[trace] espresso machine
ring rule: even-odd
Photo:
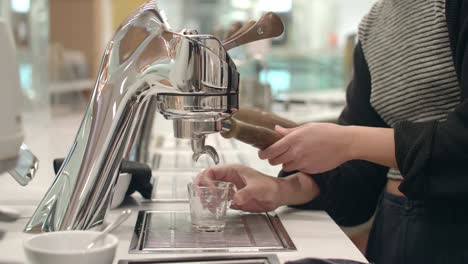
[[[155,0],[150,0],[126,19],[117,30],[105,51],[92,97],[69,153],[58,172],[57,176],[25,228],[25,232],[36,233],[63,230],[86,230],[101,224],[108,209],[119,172],[119,168],[123,159],[141,158],[148,144],[151,133],[159,128],[153,122],[155,113],[159,112],[166,119],[173,121],[174,137],[191,140],[194,161],[206,153],[218,164],[219,159],[216,150],[204,142],[209,134],[224,132],[227,136],[233,127],[233,115],[239,111],[239,75],[236,66],[229,55],[228,50],[253,41],[279,36],[285,30],[281,21],[274,13],[265,14],[259,21],[237,31],[229,38],[223,41],[211,35],[200,34],[195,30],[187,29],[180,32],[173,32],[158,7]]]

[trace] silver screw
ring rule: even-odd
[[[263,28],[261,27],[260,26],[257,30],[257,33],[260,35],[264,34]]]

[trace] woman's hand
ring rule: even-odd
[[[292,171],[297,170],[302,172],[314,174],[331,170],[351,159],[351,153],[350,148],[352,140],[352,134],[348,132],[348,127],[325,123],[310,123],[299,127],[288,129],[276,126],[276,131],[285,137],[266,149],[258,152],[261,159],[268,159],[271,165],[276,165],[283,164],[283,170],[288,171]]]
[[[209,180],[230,182],[234,184],[238,190],[234,196],[232,208],[235,209],[252,212],[267,212],[272,211],[281,205],[279,191],[280,188],[278,179],[261,173],[255,170],[242,165],[226,165],[224,166],[218,166],[207,169],[203,171],[197,176],[197,180]]]
[[[238,190],[234,195],[232,208],[250,212],[267,212],[272,211],[283,205],[292,205],[305,203],[315,198],[319,193],[318,188],[313,180],[308,176],[301,173],[283,179],[269,176],[248,167],[241,165],[224,165],[210,168],[203,171],[198,175],[196,181],[210,180],[230,182],[234,184]]]
[[[314,174],[325,172],[334,169],[346,161],[358,159],[364,160],[385,166],[394,168],[398,167],[395,156],[395,151],[394,130],[391,128],[385,128],[354,126],[343,126],[325,123],[310,123],[299,127],[290,129],[281,128],[277,126],[276,131],[284,137],[267,149],[259,151],[259,157],[262,159],[268,159],[271,165],[283,164],[283,170],[288,171],[292,171],[297,170],[305,173]]]

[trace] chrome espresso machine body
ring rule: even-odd
[[[108,45],[103,58],[91,101],[69,153],[53,183],[25,228],[25,232],[45,232],[63,230],[87,230],[102,223],[110,203],[122,159],[130,157],[135,148],[142,148],[148,143],[144,139],[153,128],[153,116],[155,111],[159,111],[166,119],[173,120],[175,137],[191,139],[195,159],[204,154],[208,154],[217,162],[218,156],[214,148],[205,145],[205,136],[222,130],[222,121],[229,118],[238,111],[238,96],[239,74],[223,43],[215,37],[208,35],[200,35],[191,29],[180,33],[172,32],[157,7],[156,1],[152,0],[143,5],[121,25]]]

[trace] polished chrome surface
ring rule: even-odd
[[[220,126],[219,122],[214,122],[210,120],[189,120],[179,119],[173,121],[174,129],[174,137],[182,139],[190,139],[199,140],[198,136],[202,136],[211,133],[219,131],[219,126]],[[196,136],[194,139],[194,135]]]
[[[210,119],[206,120],[192,120],[180,119],[178,120],[174,120],[174,137],[183,139],[187,138],[191,139],[191,146],[193,153],[192,160],[196,162],[201,156],[205,154],[212,158],[216,165],[219,163],[219,156],[217,152],[214,147],[205,144],[206,136],[211,133],[220,131],[221,123],[219,122],[214,122]]]
[[[220,163],[219,162],[219,156],[215,148],[209,145],[205,145],[205,141],[206,137],[207,136],[201,135],[200,136],[192,138],[191,142],[191,146],[193,151],[192,160],[196,162],[199,160],[200,156],[204,155],[205,154],[211,157],[215,163],[216,164]]]
[[[238,91],[239,75],[234,64],[219,40],[211,36],[199,35],[188,35],[172,32],[156,6],[156,1],[152,0],[143,5],[120,26],[106,49],[90,103],[69,153],[52,185],[41,202],[25,228],[25,232],[45,232],[61,230],[86,230],[101,224],[110,204],[121,159],[142,154],[142,146],[147,138],[148,127],[157,129],[157,124],[146,125],[153,120],[152,114],[156,108],[166,119],[217,123],[229,117],[238,110]],[[199,136],[217,132],[217,128],[210,128],[209,131],[184,132],[192,135],[197,150],[207,149],[200,145]],[[135,142],[138,147],[136,151],[133,147]]]
[[[229,132],[231,130],[232,126],[232,121],[230,120],[223,120],[221,123],[221,131],[224,132]]]
[[[173,119],[179,117],[184,117],[190,118],[190,116],[196,117],[197,119],[201,119],[205,116],[207,120],[214,115],[218,115],[221,117],[226,117],[230,116],[222,111],[237,112],[238,100],[237,94],[230,93],[232,94],[198,94],[189,96],[185,95],[174,95],[162,94],[157,96],[157,101],[158,107],[165,117],[169,119]]]
[[[33,180],[36,173],[39,167],[39,161],[37,157],[31,152],[27,146],[23,143],[20,147],[19,153],[15,165],[9,172],[11,175],[20,185],[25,186],[29,184],[29,182]]]
[[[151,151],[150,147],[153,130],[157,108],[156,97],[152,96],[145,104],[142,113],[143,113],[142,117],[138,120],[137,130],[134,142],[134,145],[131,151],[130,157],[127,158],[130,160],[135,161],[143,163],[151,163]]]
[[[158,211],[140,211],[138,217],[133,238],[130,245],[130,253],[183,253],[229,252],[233,253],[240,252],[253,252],[286,251],[296,250],[295,246],[277,215],[265,214],[245,214],[231,211],[228,215],[226,226],[224,232],[199,232],[191,227],[190,217],[190,213],[181,211],[176,212]]]

